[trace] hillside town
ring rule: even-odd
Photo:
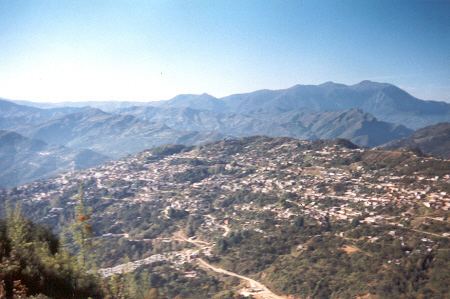
[[[228,253],[225,244],[244,231],[269,239],[277,234],[277,229],[298,223],[300,218],[310,225],[344,227],[334,232],[335,237],[347,241],[354,239],[346,227],[361,225],[386,228],[377,235],[368,234],[342,247],[344,251],[364,252],[356,245],[363,240],[369,244],[376,244],[386,238],[396,239],[403,244],[411,238],[418,238],[417,252],[432,252],[442,242],[447,245],[450,234],[448,218],[450,206],[450,161],[417,155],[411,152],[359,148],[347,142],[304,141],[288,138],[251,137],[227,140],[197,147],[168,146],[151,150],[97,167],[78,172],[69,172],[50,179],[38,181],[3,192],[2,196],[14,202],[21,202],[23,210],[35,221],[60,229],[66,225],[79,201],[82,188],[83,204],[92,209],[93,236],[99,248],[118,244],[117,249],[102,259],[100,273],[105,277],[128,272],[157,263],[168,263],[178,269],[184,264],[202,265],[206,258],[213,260],[218,257],[221,250]],[[300,253],[307,248],[304,244],[294,244]],[[391,258],[385,263],[400,264],[400,259]],[[197,271],[193,270],[185,274],[195,280]],[[131,250],[143,246],[149,250]],[[248,287],[244,287],[242,292],[248,295]],[[373,163],[373,156],[377,156],[377,162]]]
[[[66,173],[55,178],[18,187],[15,192],[26,202],[51,202],[56,199],[67,198],[66,205],[76,204],[68,195],[83,184],[86,200],[100,196],[111,204],[139,204],[147,202],[164,202],[164,209],[171,208],[197,214],[205,209],[205,195],[212,196],[217,200],[223,200],[236,192],[245,192],[289,197],[288,201],[318,220],[327,215],[332,218],[350,221],[365,214],[363,221],[370,222],[388,220],[388,216],[382,214],[383,206],[394,205],[406,209],[420,205],[440,213],[444,213],[450,210],[450,194],[439,187],[450,185],[450,173],[439,176],[423,174],[419,171],[407,174],[398,174],[394,168],[390,171],[374,169],[360,161],[345,165],[336,165],[337,161],[348,160],[369,150],[357,148],[351,149],[337,145],[324,146],[319,150],[302,150],[311,142],[285,138],[281,144],[273,146],[274,140],[266,139],[266,148],[255,147],[250,144],[242,147],[241,151],[228,155],[225,152],[230,141],[219,142],[203,148],[195,148],[189,151],[173,154],[154,161],[152,151],[84,171]],[[267,210],[274,213],[277,217],[287,219],[296,213],[294,207],[284,208],[276,204],[266,205],[260,208],[253,202],[239,205],[233,205],[234,209],[245,211]],[[440,164],[439,159],[414,156],[410,158],[410,163],[426,164],[433,160]],[[51,217],[61,211],[61,207],[52,207],[46,216]],[[224,214],[222,221],[234,215]]]

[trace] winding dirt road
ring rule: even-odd
[[[248,283],[250,289],[245,291],[258,299],[287,299],[287,297],[277,295],[271,291],[263,284],[253,279],[212,265],[199,257],[197,260],[200,266],[213,271],[219,273],[238,278]],[[188,242],[193,244],[202,250],[209,249],[211,248],[212,244],[201,240],[195,239],[190,239],[185,237],[181,232],[176,232],[173,239]]]
[[[220,268],[214,266],[208,263],[199,257],[198,261],[200,265],[215,272],[231,276],[236,277],[247,282],[250,288],[253,290],[252,295],[257,298],[264,299],[286,299],[287,297],[277,295],[268,289],[266,286],[259,282],[248,277],[240,275],[236,273]]]

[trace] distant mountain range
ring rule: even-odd
[[[116,158],[160,145],[174,143],[192,144],[210,140],[221,139],[223,135],[207,132],[200,132],[176,130],[161,122],[157,123],[143,120],[131,115],[113,114],[107,113],[97,109],[91,109],[80,112],[66,115],[57,119],[51,120],[33,128],[27,134],[34,138],[40,139],[52,144],[60,144],[79,149],[84,148],[88,148],[96,151]]]
[[[219,113],[212,111],[187,108],[134,107],[121,110],[115,114],[107,113],[97,109],[87,109],[50,120],[27,130],[26,135],[32,138],[39,139],[51,144],[58,144],[80,149],[87,148],[116,158],[129,154],[135,153],[148,148],[170,143],[199,144],[228,137],[240,137],[258,135],[294,137],[313,140],[318,139],[346,138],[359,145],[366,146],[376,146],[400,138],[408,136],[413,131],[405,127],[380,121],[359,109],[355,109],[333,112],[309,112],[295,111],[276,114],[262,114],[248,115],[232,113]]]
[[[82,108],[64,107],[44,109],[28,106],[16,104],[10,101],[0,99],[0,129],[8,129],[15,130],[29,127],[47,121],[51,119],[60,117],[64,115],[76,112],[82,110]]]
[[[74,101],[52,102],[36,102],[24,100],[12,100],[12,102],[17,104],[22,105],[38,108],[48,109],[53,108],[66,108],[64,107],[81,108],[86,107],[97,108],[107,112],[110,112],[115,110],[132,106],[148,105],[148,101]],[[158,102],[152,102],[154,104]]]
[[[0,130],[0,187],[9,187],[28,182],[38,179],[52,176],[64,171],[82,169],[98,165],[108,160],[108,157],[89,150],[75,150],[62,146],[52,146],[42,141],[25,137],[17,133],[3,130]]]
[[[12,102],[0,99],[0,129],[16,132],[28,138],[41,140],[49,146],[62,146],[78,150],[89,149],[102,155],[117,158],[164,144],[180,144],[195,145],[230,137],[241,137],[257,135],[294,137],[308,140],[343,138],[347,139],[360,146],[379,146],[400,139],[404,139],[412,134],[413,130],[438,123],[450,121],[450,103],[420,100],[391,84],[366,81],[353,85],[347,85],[330,82],[319,85],[297,85],[287,89],[277,90],[264,90],[218,98],[205,94],[197,95],[183,94],[166,101],[152,102],[93,102],[37,103],[22,101]]]
[[[379,83],[366,80],[354,85],[348,85],[331,82],[327,82],[319,85],[296,85],[287,89],[273,90],[260,90],[248,93],[230,95],[222,98],[216,98],[207,94],[196,95],[190,94],[183,94],[166,101],[148,102],[125,101],[119,102],[114,101],[106,102],[95,101],[90,102],[38,103],[27,101],[15,101],[19,104],[43,108],[83,107],[88,106],[101,109],[105,111],[112,112],[134,106],[150,106],[166,108],[189,108],[197,110],[206,110],[221,113],[253,114],[258,113],[276,114],[296,110],[322,112],[347,110],[357,108],[375,116],[379,120],[403,125],[412,129],[416,129],[441,122],[450,121],[450,103],[435,101],[427,101],[416,98],[405,91],[389,83]]]
[[[442,123],[430,126],[420,129],[415,132],[410,136],[399,140],[395,140],[384,146],[388,149],[403,148],[419,150],[423,153],[447,159],[450,159],[450,123]]]
[[[275,90],[261,90],[249,93],[231,95],[220,99],[204,94],[196,96],[190,95],[180,95],[166,102],[159,102],[158,106],[169,107],[189,107],[195,109],[203,109],[224,112],[224,111],[244,114],[267,113],[274,114],[297,110],[307,110],[316,112],[339,111],[357,108],[373,115],[380,120],[400,124],[415,129],[436,123],[450,120],[450,104],[444,102],[419,100],[396,86],[386,83],[379,83],[366,80],[354,85],[347,85],[330,82],[319,85],[297,85],[287,89]]]
[[[413,131],[403,126],[380,121],[371,115],[359,109],[353,109],[331,112],[307,112],[300,110],[275,114],[267,113],[244,114],[230,113],[223,113],[206,110],[200,110],[189,108],[136,107],[121,109],[120,114],[132,115],[143,120],[166,124],[170,127],[178,130],[182,129],[203,132],[219,132],[225,136],[243,137],[257,135],[293,137],[312,140],[323,139],[346,138],[357,144],[364,146],[376,146],[392,140],[405,137]]]

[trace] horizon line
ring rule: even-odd
[[[417,97],[403,87],[393,84],[393,83],[376,81],[368,79],[365,79],[353,84],[336,82],[331,80],[316,84],[311,83],[307,84],[298,83],[284,88],[263,88],[247,91],[245,91],[228,94],[224,96],[215,96],[208,92],[192,93],[179,93],[169,98],[163,99],[153,99],[155,100],[147,99],[92,99],[81,100],[71,99],[47,100],[35,100],[22,98],[6,97],[0,96],[0,100],[3,100],[13,102],[29,102],[39,104],[49,104],[49,105],[61,103],[61,104],[80,103],[105,103],[114,102],[121,103],[134,102],[139,103],[162,102],[171,100],[178,96],[187,95],[199,96],[202,95],[207,95],[219,100],[234,95],[239,95],[261,91],[276,91],[287,90],[299,86],[319,86],[328,84],[341,85],[348,87],[355,86],[367,82],[378,84],[384,84],[394,86],[404,91],[415,98],[423,101],[442,102],[450,104],[450,100],[425,99]]]

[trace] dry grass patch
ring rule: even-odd
[[[345,252],[350,255],[350,254],[354,254],[354,253],[362,251],[360,249],[354,246],[348,245],[344,245],[341,249]]]

